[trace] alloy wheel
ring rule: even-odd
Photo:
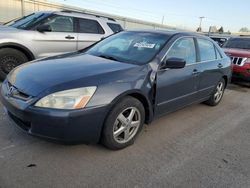
[[[136,134],[137,133],[141,123],[141,115],[138,109],[134,107],[131,107],[124,110],[124,111],[119,114],[115,121],[113,128],[113,136],[116,142],[121,143],[121,144],[129,142]]]
[[[216,90],[216,91],[214,95],[214,99],[217,104],[221,99],[223,95],[224,89],[224,84],[225,83],[221,82],[217,85]]]

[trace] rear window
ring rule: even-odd
[[[83,18],[79,19],[79,33],[86,33],[99,34],[103,34],[105,33],[102,27],[97,21],[88,19],[81,19]]]
[[[250,49],[250,38],[232,38],[228,40],[223,47],[226,48],[230,48],[245,49]]]
[[[107,23],[107,24],[114,33],[116,33],[124,30],[123,29],[119,24],[117,24],[111,23]]]
[[[201,61],[207,61],[214,60],[216,59],[216,55],[214,45],[213,43],[207,40],[203,39],[198,39],[197,42],[198,40],[198,44],[200,51],[200,55]]]

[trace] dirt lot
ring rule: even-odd
[[[250,88],[234,85],[230,85],[221,104],[214,108],[201,104],[192,106],[171,114],[155,121],[150,125],[145,127],[140,136],[134,145],[121,151],[110,151],[98,145],[82,145],[68,146],[52,143],[26,135],[14,126],[8,119],[1,104],[0,108],[0,188],[31,187],[103,187],[173,187],[250,187]]]

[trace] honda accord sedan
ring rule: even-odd
[[[195,34],[172,31],[140,31],[124,31],[111,36],[97,43],[86,49],[76,52],[34,61],[25,64],[18,67],[11,72],[3,83],[1,89],[1,99],[11,119],[21,128],[29,134],[57,141],[73,143],[96,143],[100,142],[110,149],[121,149],[133,144],[144,124],[149,123],[156,118],[192,104],[204,102],[210,106],[214,106],[220,103],[227,84],[231,77],[231,61],[224,53],[216,43],[207,37]]]

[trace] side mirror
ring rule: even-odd
[[[37,27],[37,31],[42,32],[51,32],[52,30],[51,26],[49,25],[48,25],[44,24],[46,25],[41,25]]]
[[[179,58],[173,58],[175,57],[167,59],[166,59],[163,64],[161,68],[164,69],[168,68],[171,69],[180,69],[185,67],[186,63],[187,62],[183,59]]]

